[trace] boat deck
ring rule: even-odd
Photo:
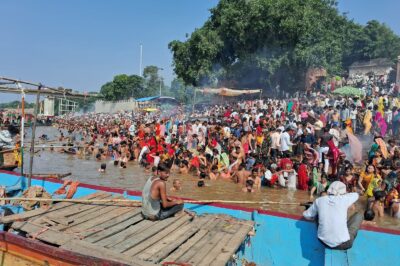
[[[193,217],[187,213],[160,221],[154,221],[144,220],[141,214],[141,208],[126,202],[121,203],[93,204],[62,202],[54,205],[46,210],[41,208],[19,214],[3,217],[2,222],[13,222],[12,227],[15,231],[26,233],[27,236],[64,249],[87,255],[132,265],[149,265],[175,263],[185,263],[189,265],[226,265],[245,240],[248,234],[253,230],[254,222],[237,219],[227,215],[207,214]],[[122,196],[103,192],[96,192],[81,199],[97,199],[122,198]]]

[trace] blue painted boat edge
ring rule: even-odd
[[[297,220],[300,220],[306,222],[311,222],[306,220],[300,215],[291,214],[275,211],[253,208],[249,208],[230,204],[218,203],[204,203],[200,205],[207,205],[215,207],[226,209],[239,210],[247,212],[252,212],[257,211],[258,213],[268,215]],[[99,185],[88,184],[84,183],[80,183],[78,187],[85,188],[89,188],[95,190],[99,190],[114,193],[122,194],[126,194],[130,196],[134,196],[141,197],[141,191],[137,191],[133,190],[117,188],[107,187]],[[374,226],[362,226],[362,230],[372,231],[382,233],[393,234],[400,235],[400,230],[385,228]],[[35,176],[31,179],[61,184],[64,182],[58,179],[53,178],[49,178],[35,177]],[[7,174],[14,176],[20,177],[20,174],[16,172],[0,170],[0,173]],[[190,198],[179,197],[180,199],[189,200],[194,200]]]
[[[316,239],[316,227],[314,223],[302,220],[299,216],[288,215],[266,211],[221,204],[188,204],[187,208],[195,211],[199,214],[206,213],[224,213],[240,219],[252,220],[256,221],[256,235],[248,239],[237,252],[238,260],[244,259],[255,262],[259,265],[309,265],[313,266],[326,265],[341,265],[340,260],[349,262],[342,265],[375,265],[382,263],[382,257],[387,259],[386,264],[393,261],[393,256],[398,256],[397,247],[400,240],[400,231],[396,230],[394,234],[385,230],[383,232],[375,230],[361,230],[352,249],[347,252],[344,257],[344,252],[327,249]],[[120,194],[126,191],[129,198],[140,199],[140,192],[99,186],[81,183],[75,196],[80,197],[101,190]],[[55,179],[34,178],[31,184],[43,186],[49,193],[53,192],[61,185],[62,181]],[[7,185],[18,180],[19,174],[0,173],[0,184]],[[365,253],[369,258],[372,264],[365,263]],[[376,252],[384,246],[389,246],[380,253]]]

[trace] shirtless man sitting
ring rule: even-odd
[[[148,179],[143,189],[142,196],[142,213],[145,219],[152,220],[162,220],[173,216],[177,213],[183,210],[184,205],[182,200],[174,200],[167,197],[166,192],[166,182],[169,176],[169,169],[164,163],[159,163],[157,170],[157,175],[154,175]]]

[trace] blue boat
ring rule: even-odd
[[[195,204],[185,204],[186,208],[200,214],[208,213],[215,214],[226,214],[237,218],[254,221],[256,225],[256,234],[248,238],[241,246],[236,254],[236,258],[231,265],[242,265],[246,262],[253,262],[257,265],[292,265],[299,266],[304,265],[319,266],[324,265],[331,266],[344,265],[355,266],[378,265],[400,265],[400,254],[399,250],[400,240],[400,230],[387,229],[376,227],[364,227],[360,230],[352,248],[346,251],[338,251],[325,248],[317,239],[316,224],[302,219],[300,216],[270,211],[253,209],[223,204],[209,204],[205,205]],[[82,255],[69,252],[60,251],[59,248],[48,247],[44,244],[20,237],[8,232],[1,232],[0,249],[4,252],[24,253],[25,257],[34,252],[39,253],[45,251],[49,254],[60,257],[64,256],[70,260],[81,261],[85,259]],[[131,199],[140,199],[141,191],[125,191],[120,189],[87,184],[80,184],[74,197],[81,197],[99,191],[123,194]],[[56,179],[32,178],[32,185],[43,186],[50,194],[61,186],[62,181]],[[24,181],[17,173],[2,171],[0,175],[0,185],[5,186],[11,186]],[[95,263],[106,264],[110,263],[100,260]],[[36,260],[46,255],[41,254]]]

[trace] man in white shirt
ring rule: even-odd
[[[352,122],[352,125],[354,133],[356,133],[357,125],[357,116],[358,112],[356,106],[354,106],[356,105],[352,106],[352,110],[350,112],[350,118]]]
[[[280,144],[281,130],[279,129],[275,129],[273,133],[271,135],[271,154],[270,154],[272,158],[276,158],[277,155],[280,148]]]
[[[292,131],[292,129],[288,128],[290,129],[284,130],[286,131],[282,133],[280,137],[280,150],[282,153],[284,157],[289,157],[291,152],[291,148],[293,145],[293,144],[290,139],[290,134],[288,133]]]
[[[312,220],[318,215],[318,238],[326,245],[333,249],[345,250],[351,248],[363,220],[362,214],[357,213],[353,214],[347,221],[347,214],[348,208],[352,206],[357,201],[359,197],[358,193],[346,193],[346,185],[339,181],[335,181],[330,186],[328,190],[328,195],[316,199],[309,209],[303,212],[303,216],[307,219]]]
[[[129,127],[128,131],[129,129],[129,134],[132,136],[134,136],[136,129],[135,124],[133,124]]]

